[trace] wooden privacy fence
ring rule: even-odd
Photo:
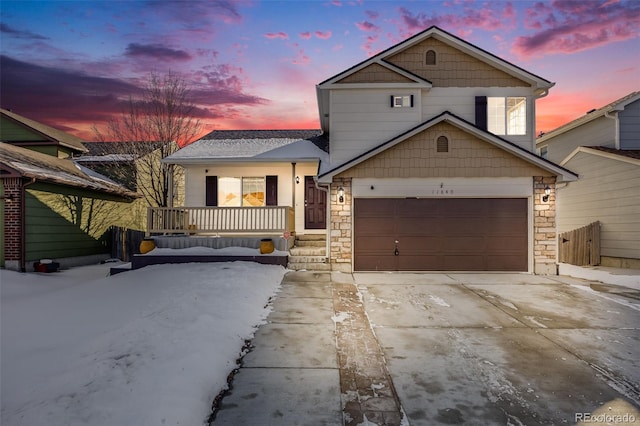
[[[121,227],[113,226],[110,228],[111,236],[111,257],[127,262],[131,261],[133,254],[140,254],[139,248],[141,242],[145,236],[145,232],[141,231],[123,228]]]
[[[594,266],[600,264],[600,222],[597,221],[581,228],[559,234],[558,238],[559,254],[559,262],[580,266],[584,266],[589,265]]]

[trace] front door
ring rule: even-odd
[[[326,193],[316,187],[313,176],[305,176],[305,229],[326,229]]]

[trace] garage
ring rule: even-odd
[[[528,199],[522,198],[354,198],[354,270],[359,271],[528,271]]]

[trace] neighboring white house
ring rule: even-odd
[[[541,136],[536,143],[540,154],[578,173],[580,180],[559,187],[557,194],[558,233],[576,229],[596,221],[601,222],[601,264],[605,266],[640,268],[640,92],[634,92],[601,108],[593,110],[581,117]]]
[[[254,133],[232,138],[219,131],[163,160],[186,168],[186,206],[220,206],[230,199],[236,205],[248,205],[264,189],[266,196],[258,197],[260,205],[269,205],[269,176],[277,176],[277,205],[295,208],[295,233],[300,234],[322,233],[326,235],[326,261],[332,270],[349,272],[378,270],[515,271],[548,274],[556,273],[555,183],[577,180],[576,174],[535,154],[535,104],[554,84],[436,27],[432,27],[316,85],[322,135],[278,136],[259,142]],[[326,207],[326,226],[318,217]],[[313,199],[305,195],[307,188],[316,191]],[[247,189],[257,182],[258,190]],[[321,207],[310,210],[311,203]]]

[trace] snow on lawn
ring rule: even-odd
[[[275,295],[286,270],[282,267],[244,262],[157,265],[106,277],[110,264],[72,269],[50,274],[22,273],[0,270],[1,322],[1,425],[203,425],[209,414],[213,398],[225,387],[227,374],[235,368],[244,340],[252,337],[257,325],[264,322],[270,308],[264,308],[270,297]]]

